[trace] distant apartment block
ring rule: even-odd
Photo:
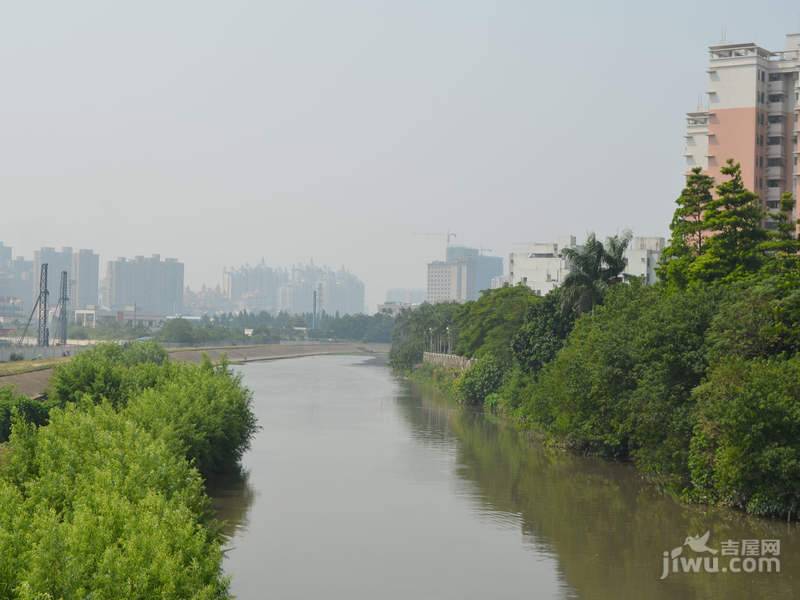
[[[479,299],[481,291],[491,288],[493,278],[501,276],[503,272],[503,262],[501,257],[483,255],[478,249],[459,246],[448,246],[445,261],[435,261],[428,264],[427,285],[427,301],[431,303],[446,302],[462,302]]]
[[[309,265],[297,265],[291,269],[288,279],[278,290],[279,309],[285,312],[301,314],[314,312],[316,301],[316,312],[332,315],[360,314],[365,312],[365,284],[357,277],[343,268],[337,271],[311,264]]]
[[[508,284],[513,285],[522,284],[528,286],[538,295],[544,295],[561,284],[569,271],[569,264],[563,253],[564,248],[576,248],[576,236],[566,236],[554,242],[537,242],[514,245],[509,258],[509,265]]]
[[[312,264],[295,266],[289,269],[271,267],[262,262],[257,265],[226,269],[223,273],[223,295],[238,309],[276,313],[282,311],[294,314],[313,313],[316,297],[316,309],[318,313],[324,312],[331,315],[364,313],[365,289],[363,282],[357,277],[343,268],[337,271]]]
[[[32,289],[31,293],[35,297],[38,290],[39,280],[38,275],[43,264],[48,264],[48,286],[50,290],[55,290],[60,280],[60,273],[65,270],[68,274],[68,294],[70,306],[74,308],[82,308],[97,305],[99,294],[99,257],[92,250],[82,249],[76,252],[70,247],[64,247],[59,250],[51,247],[43,247],[39,250],[34,252],[33,267]]]
[[[687,113],[686,146],[685,154],[687,171],[698,166],[720,182],[720,169],[730,157],[741,163],[744,184],[758,194],[766,210],[778,210],[781,195],[788,190],[797,196],[800,191],[797,169],[798,151],[797,140],[800,117],[800,34],[789,34],[783,51],[770,51],[751,43],[711,45],[708,71],[707,108]],[[768,220],[767,227],[775,225]]]
[[[659,263],[661,254],[665,247],[665,238],[661,237],[633,237],[629,243],[625,253],[626,267],[624,274],[627,278],[641,278],[647,285],[651,285],[657,282],[657,278],[656,269]]]
[[[132,308],[137,311],[154,315],[174,315],[183,313],[184,264],[173,258],[161,259],[160,255],[155,254],[150,257],[138,256],[132,259],[120,258],[107,263],[104,300],[108,307],[118,311]]]
[[[226,268],[223,272],[223,286],[222,290],[225,297],[239,310],[247,310],[252,312],[265,311],[273,313],[278,311],[278,290],[288,279],[287,273],[283,270],[270,267],[263,260],[255,266],[246,265],[236,268]]]

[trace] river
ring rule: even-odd
[[[232,578],[232,591],[239,599],[415,599],[432,600],[572,598],[601,599],[784,599],[800,597],[800,536],[795,525],[747,517],[735,512],[682,505],[642,481],[631,467],[543,448],[516,431],[453,405],[396,377],[379,360],[362,357],[332,356],[254,363],[239,368],[252,392],[261,430],[243,461],[244,475],[212,489],[218,515],[227,521],[225,570]],[[707,546],[716,549],[719,567],[729,563],[734,546],[742,554],[741,540],[779,540],[780,573],[669,573],[663,580],[665,553],[681,546],[680,557],[703,556],[682,545],[687,537],[699,535],[711,531]],[[719,543],[731,540],[725,553]]]

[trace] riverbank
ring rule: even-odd
[[[329,342],[327,343],[292,343],[243,346],[228,346],[193,348],[179,348],[168,350],[171,359],[178,361],[198,363],[205,354],[213,362],[218,362],[224,355],[232,363],[244,363],[254,361],[275,360],[317,355],[340,354],[369,355],[389,353],[389,344],[346,342]],[[54,367],[63,362],[70,361],[70,356],[50,361],[23,361],[7,364],[8,372],[4,373],[0,368],[0,387],[14,387],[18,393],[34,398],[44,394],[52,376]]]

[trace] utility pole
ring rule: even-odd
[[[47,321],[47,301],[49,293],[47,288],[48,284],[48,263],[41,264],[41,267],[38,306],[39,310],[39,317],[37,341],[37,345],[45,347],[49,347],[49,331]]]
[[[313,292],[313,297],[312,304],[313,302],[312,317],[312,325],[311,327],[312,331],[316,330],[317,324],[317,304],[318,294],[316,288]]]

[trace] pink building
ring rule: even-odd
[[[782,193],[792,191],[797,199],[799,190],[797,169],[798,153],[797,139],[800,120],[800,34],[789,34],[785,50],[776,52],[766,50],[753,43],[730,44],[726,43],[711,46],[708,72],[707,108],[687,114],[686,151],[687,170],[699,166],[720,181],[720,169],[729,157],[740,162],[745,185],[758,194],[767,210],[777,210]]]

